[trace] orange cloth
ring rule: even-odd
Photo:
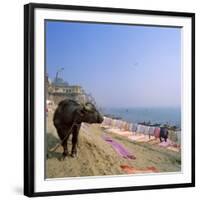
[[[147,173],[158,172],[158,171],[155,167],[151,166],[153,167],[148,167],[145,169],[139,169],[126,165],[122,165],[120,166],[123,171],[129,174],[142,173]]]

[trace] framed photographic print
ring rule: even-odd
[[[191,187],[195,185],[195,87],[195,13],[190,13],[142,10],[64,5],[42,4],[32,4],[24,5],[24,194],[28,196],[39,196],[139,190],[184,187]]]

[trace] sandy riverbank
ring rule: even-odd
[[[62,148],[60,147],[53,153],[48,151],[53,146],[59,141],[57,135],[56,131],[52,123],[52,116],[53,115],[49,114],[47,120],[47,150],[48,158],[46,160],[46,177],[49,178],[68,177],[87,176],[117,175],[122,174],[126,174],[127,172],[123,170],[122,166],[127,166],[134,167],[134,169],[138,169],[133,173],[142,173],[141,170],[146,169],[152,168],[159,172],[173,172],[181,170],[181,153],[172,151],[154,144],[159,141],[144,142],[140,142],[132,141],[126,137],[110,132],[108,132],[97,124],[93,125],[85,126],[81,129],[79,137],[78,152],[78,157],[76,158],[67,157],[67,159],[63,161],[58,160],[60,159],[62,151]],[[111,137],[116,141],[123,145],[128,151],[136,157],[136,159],[127,159],[122,157],[115,151],[111,145],[102,139],[102,134],[106,134]],[[71,148],[71,139],[69,142],[69,148]]]

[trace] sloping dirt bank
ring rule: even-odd
[[[48,151],[52,147],[59,141],[57,135],[56,131],[52,124],[52,119],[50,114],[47,121],[47,134],[46,136],[47,142],[47,154],[48,156],[46,160],[46,177],[50,178],[71,177],[88,176],[117,175],[122,174],[126,174],[127,172],[123,170],[121,166],[129,166],[138,169],[138,174],[142,169],[153,168],[160,172],[173,172],[181,170],[181,153],[168,150],[152,143],[144,142],[134,142],[125,137],[111,133],[106,133],[106,131],[97,124],[93,125],[87,125],[82,128],[81,129],[79,136],[78,153],[78,157],[74,158],[69,156],[63,161],[59,161],[62,153],[62,147],[60,147],[54,152]],[[128,159],[124,158],[117,153],[109,143],[102,139],[102,135],[106,135],[105,134],[112,138],[116,141],[121,144],[132,154],[137,158],[135,159]],[[71,140],[69,140],[69,149],[71,149]]]

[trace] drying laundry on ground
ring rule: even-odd
[[[129,123],[120,119],[114,119],[106,117],[104,117],[104,121],[101,125],[101,127],[105,128],[107,133],[114,133],[119,135],[124,136],[133,141],[142,142],[150,142],[154,140],[160,139],[160,143],[159,146],[162,147],[170,147],[169,150],[171,150],[175,149],[175,151],[179,151],[181,146],[177,147],[173,147],[169,144],[168,137],[175,145],[175,143],[180,144],[180,142],[181,136],[180,138],[181,132],[179,131],[170,131],[166,128],[162,127],[158,127],[141,124],[133,123]],[[163,141],[164,138],[165,144]]]
[[[111,145],[116,152],[123,157],[129,159],[136,159],[136,157],[126,149],[123,145],[112,139],[112,138],[105,135],[102,136],[103,140],[104,140]]]
[[[147,167],[144,169],[142,169],[138,168],[140,169],[127,165],[122,165],[120,166],[123,171],[129,174],[142,173],[154,173],[159,171],[154,167]]]

